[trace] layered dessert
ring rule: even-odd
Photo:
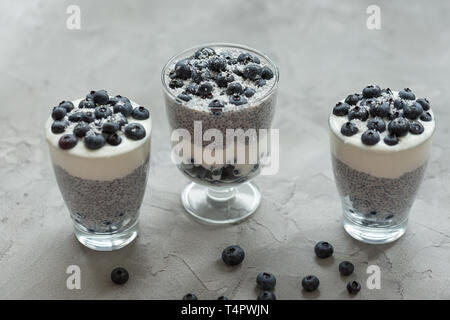
[[[90,92],[85,98],[72,101],[63,101],[52,109],[51,115],[46,123],[45,132],[57,182],[75,225],[76,229],[82,232],[96,234],[104,234],[120,232],[137,224],[139,211],[143,198],[148,176],[151,136],[151,119],[148,109],[120,95],[109,95],[104,89]]]
[[[380,88],[376,85],[370,85],[363,89],[362,93],[351,94],[344,100],[336,104],[329,118],[330,138],[333,168],[337,185],[344,206],[344,218],[355,224],[372,227],[394,227],[406,223],[410,209],[423,178],[431,147],[431,138],[435,129],[434,115],[427,98],[417,98],[413,92],[407,88],[398,92]]]
[[[269,129],[275,112],[276,88],[278,73],[273,63],[264,55],[247,48],[224,45],[212,45],[212,46],[189,50],[171,60],[166,66],[162,76],[165,89],[166,109],[171,129],[185,129],[190,133],[191,143],[191,153],[186,154],[178,166],[184,174],[197,183],[214,186],[232,186],[249,180],[260,173],[261,157],[269,157],[269,147],[259,145],[259,129]],[[226,142],[227,129],[242,129],[244,133],[250,128],[256,135],[246,137],[239,142],[232,144]],[[219,161],[204,161],[203,150],[214,142],[216,148],[222,147],[222,155]],[[203,135],[210,129],[216,129],[222,134],[222,139],[216,137],[213,142],[205,140]],[[201,123],[201,129],[195,130],[195,122]],[[238,150],[244,154],[241,159],[237,158]]]

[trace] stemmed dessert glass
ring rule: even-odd
[[[181,196],[183,206],[191,216],[203,223],[217,225],[237,223],[247,218],[257,210],[261,200],[261,194],[258,188],[251,180],[258,176],[271,157],[271,150],[268,135],[260,134],[260,129],[270,129],[275,110],[279,73],[276,66],[268,56],[254,49],[240,45],[224,43],[214,43],[198,46],[188,49],[171,58],[163,68],[161,77],[168,119],[172,134],[179,129],[188,132],[187,142],[191,149],[191,156],[181,155],[175,150],[179,141],[174,141],[172,135],[172,160],[183,174],[191,181],[183,190]],[[273,72],[272,86],[261,96],[249,103],[240,106],[230,111],[216,112],[199,108],[194,105],[189,105],[172,91],[169,86],[170,74],[176,63],[193,55],[204,48],[210,48],[222,50],[238,50],[256,57],[270,68]],[[222,141],[223,163],[208,163],[202,158],[202,154],[211,142],[203,139],[210,129],[218,129],[223,135],[223,140],[214,142],[218,149]],[[233,139],[233,144],[225,139],[226,134],[225,129],[241,129],[245,132],[249,129],[255,129],[256,136]],[[234,149],[238,155],[241,149],[245,154],[245,161],[229,157],[230,149]],[[256,153],[256,161],[252,161],[249,155],[252,151]],[[195,130],[197,124],[201,124],[201,129]]]

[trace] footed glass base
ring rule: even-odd
[[[124,230],[120,232],[110,233],[101,233],[89,232],[85,231],[83,227],[77,226],[76,221],[74,224],[75,234],[79,242],[91,249],[99,251],[111,251],[116,250],[122,248],[130,243],[137,237],[138,231],[138,220],[133,225]]]
[[[235,224],[241,222],[251,216],[257,209],[261,201],[261,194],[258,188],[250,182],[244,183],[236,187],[224,188],[208,187],[192,182],[186,186],[181,195],[182,202],[189,215],[199,222],[212,225],[220,225]]]

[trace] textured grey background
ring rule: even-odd
[[[239,1],[235,0],[209,1],[27,1],[3,0],[0,5],[0,244],[0,298],[62,298],[179,299],[187,292],[193,291],[202,299],[214,299],[222,293],[234,299],[254,299],[257,294],[254,287],[256,274],[261,271],[273,272],[278,278],[276,293],[279,299],[347,299],[344,280],[337,273],[338,263],[345,258],[354,262],[357,270],[351,277],[363,282],[363,291],[354,299],[450,298],[450,198],[449,169],[450,147],[449,123],[450,3],[446,1],[376,1],[381,8],[382,30],[372,32],[366,28],[366,8],[373,1]],[[197,224],[186,217],[180,203],[179,195],[186,181],[169,160],[169,136],[160,83],[160,70],[168,58],[185,48],[213,41],[244,43],[268,53],[279,65],[281,76],[278,105],[274,126],[281,130],[281,167],[278,175],[256,178],[264,194],[261,207],[251,219],[237,226],[212,228]],[[63,99],[73,99],[99,88],[131,97],[142,104],[150,106],[154,122],[151,174],[142,210],[140,236],[131,246],[117,252],[100,253],[84,248],[75,240],[67,211],[55,181],[43,137],[43,125],[52,106]],[[403,238],[390,245],[372,246],[361,244],[347,236],[341,226],[341,210],[330,166],[326,119],[335,102],[370,83],[392,88],[410,87],[419,95],[430,99],[438,120],[434,148],[426,177],[414,206],[408,231]],[[243,265],[235,269],[225,268],[218,258],[225,245],[236,243],[245,248],[247,257]],[[320,262],[314,258],[313,245],[317,240],[327,240],[335,245],[334,259]],[[69,4],[79,4],[82,15],[82,30],[66,30],[66,9]],[[70,291],[65,286],[67,265],[78,264],[82,271],[82,289]],[[367,290],[366,266],[378,264],[382,271],[381,290]],[[110,269],[119,265],[128,268],[132,276],[125,286],[115,287],[109,279]],[[315,273],[321,280],[320,293],[303,294],[299,284],[302,276]]]

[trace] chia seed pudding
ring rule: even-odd
[[[223,44],[218,44],[188,50],[171,59],[164,68],[162,79],[165,90],[166,110],[171,129],[185,129],[190,133],[192,154],[184,157],[182,163],[177,166],[189,179],[201,184],[213,186],[233,186],[249,180],[260,173],[261,157],[268,157],[270,149],[258,147],[259,129],[270,129],[275,110],[276,98],[276,87],[278,80],[278,70],[268,57],[250,48]],[[247,156],[245,161],[239,161],[229,150],[234,147],[226,143],[226,129],[256,130],[255,138],[246,138],[244,149]],[[202,156],[205,147],[211,144],[223,146],[223,160],[212,163],[205,162]],[[212,143],[202,138],[209,129],[217,129],[222,135],[222,142],[218,136]],[[256,150],[257,158],[254,162],[249,161],[248,156],[250,150]],[[194,126],[197,121],[201,123],[201,128],[197,131]],[[193,152],[197,148],[201,149],[199,153]]]
[[[359,227],[395,229],[400,226],[405,229],[396,238],[404,234],[409,213],[424,175],[431,148],[431,139],[435,129],[434,115],[426,98],[417,98],[409,88],[396,92],[373,85],[365,87],[362,93],[351,94],[343,101],[337,103],[329,117],[331,154],[334,174],[344,210],[344,222]]]
[[[121,95],[111,96],[104,90],[90,91],[85,98],[72,101],[63,101],[52,109],[52,113],[46,124],[46,136],[57,182],[75,225],[75,229],[87,234],[98,235],[118,234],[137,225],[139,212],[145,191],[148,177],[151,137],[151,122],[149,110]]]

